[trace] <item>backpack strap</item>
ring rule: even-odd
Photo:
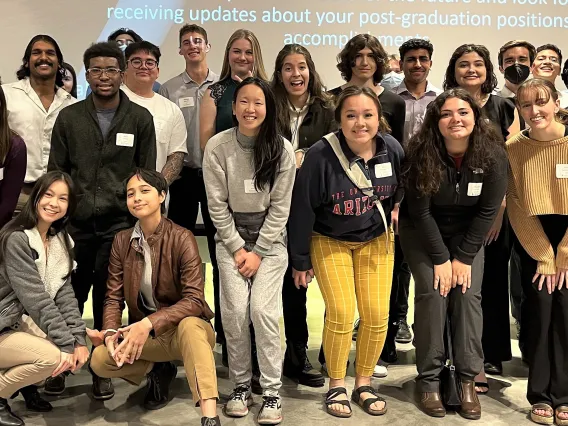
[[[359,167],[350,168],[350,164],[341,147],[340,142],[335,133],[331,133],[324,136],[332,148],[340,163],[345,173],[356,187],[371,200],[380,213],[385,230],[387,247],[387,254],[389,251],[389,241],[390,239],[386,216],[384,209],[378,197],[374,192],[373,186],[371,182]]]

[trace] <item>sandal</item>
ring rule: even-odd
[[[326,393],[326,397],[325,402],[327,412],[333,416],[341,418],[347,418],[351,417],[352,413],[351,406],[349,400],[336,400],[332,399],[342,394],[348,395],[344,387],[337,387],[331,389]],[[348,407],[349,409],[348,413],[343,412],[330,408],[334,404],[340,404]]]
[[[487,382],[475,382],[475,387],[478,388],[484,388],[487,390],[483,391],[477,391],[477,394],[480,395],[484,395],[488,393],[489,391],[489,386]]]
[[[555,416],[556,424],[559,426],[567,426],[568,424],[568,419],[565,419],[559,418],[558,414],[561,413],[568,413],[568,405],[561,405],[555,408]]]
[[[367,413],[371,415],[376,416],[384,415],[387,411],[386,401],[381,397],[379,395],[376,390],[369,386],[361,386],[353,391],[351,400],[358,405]],[[372,403],[373,404],[377,402],[385,402],[384,409],[378,410],[371,408]],[[364,400],[360,397],[362,393],[370,393],[376,397],[374,398],[370,397]]]
[[[552,408],[549,404],[545,403],[537,403],[532,405],[530,415],[532,421],[538,424],[548,425],[552,425],[554,421],[554,412]],[[545,411],[550,414],[544,415],[536,414],[536,410],[540,410]]]

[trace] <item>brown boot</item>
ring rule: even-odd
[[[442,403],[441,398],[439,392],[421,392],[420,395],[420,402],[419,402],[421,410],[426,414],[433,417],[444,417],[446,414],[446,410]]]
[[[462,417],[472,420],[476,420],[480,419],[481,415],[481,406],[477,394],[475,390],[475,382],[471,380],[462,380],[462,403],[460,408],[459,413]]]

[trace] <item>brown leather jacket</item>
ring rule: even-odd
[[[206,303],[204,293],[204,280],[201,261],[196,240],[191,232],[175,224],[164,216],[156,230],[147,240],[152,252],[152,282],[154,301],[158,311],[147,316],[153,326],[152,335],[156,337],[178,325],[181,320],[191,316],[200,317],[206,320],[213,318],[214,314]],[[144,265],[143,252],[136,239],[131,241],[133,227],[120,232],[116,235],[112,246],[103,317],[103,329],[118,329],[121,325],[122,312],[126,301],[132,322],[139,321],[146,317],[139,305],[140,286]]]

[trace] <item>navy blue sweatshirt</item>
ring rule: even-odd
[[[308,151],[298,174],[293,192],[291,212],[289,220],[289,232],[291,263],[294,269],[304,271],[312,268],[310,257],[310,246],[312,231],[328,237],[347,242],[364,242],[372,240],[385,232],[384,226],[380,213],[369,198],[360,192],[346,174],[328,141],[323,139],[314,144]],[[377,136],[376,155],[365,164],[364,160],[353,153],[349,148],[341,131],[337,134],[343,150],[352,167],[361,167],[374,186],[374,192],[380,199],[390,225],[390,213],[393,209],[400,178],[400,168],[404,155],[401,145],[391,136],[385,133]],[[392,175],[380,178],[376,178],[375,165],[391,162]]]
[[[467,164],[467,152],[459,169],[457,169],[453,160],[446,154],[447,168],[438,191],[430,196],[421,195],[415,187],[406,187],[404,200],[400,209],[400,226],[404,226],[404,221],[410,221],[420,233],[423,246],[435,265],[440,265],[454,258],[470,266],[482,246],[484,239],[494,220],[505,195],[507,183],[507,159],[505,151],[500,150],[492,166],[486,170],[470,168]]]

